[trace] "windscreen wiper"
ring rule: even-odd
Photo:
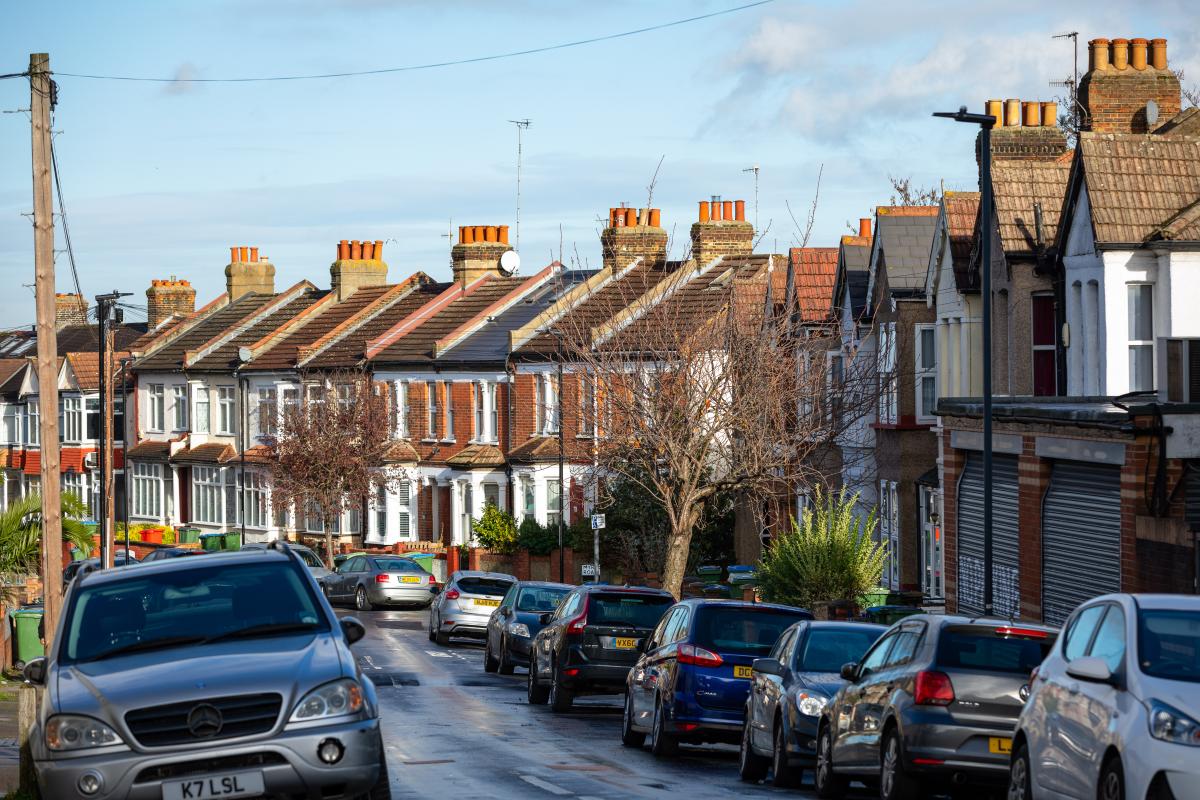
[[[293,623],[267,623],[229,631],[209,637],[203,640],[206,644],[224,640],[276,634],[281,633],[310,631],[319,627],[317,623],[291,622]]]
[[[173,637],[166,637],[136,642],[109,650],[87,660],[97,661],[131,653],[148,651],[204,642],[206,637],[198,636],[177,636]]]

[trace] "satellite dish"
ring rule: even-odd
[[[1146,119],[1148,126],[1153,127],[1157,123],[1159,116],[1159,108],[1157,103],[1153,100],[1149,100],[1146,104],[1145,111],[1146,115]]]
[[[238,350],[238,354],[239,360],[243,363],[250,361],[253,354],[251,348],[242,346]]]
[[[513,275],[518,271],[520,264],[520,258],[515,250],[508,250],[503,253],[500,258],[499,267],[500,272],[507,276]]]

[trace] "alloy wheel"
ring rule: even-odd
[[[366,610],[366,605],[367,607],[365,590],[360,586],[356,592],[355,600],[356,608],[361,611]]]
[[[894,736],[888,738],[881,767],[880,782],[880,797],[885,798],[893,797],[899,758],[899,750],[897,740]]]
[[[1027,757],[1026,751],[1022,748],[1013,760],[1010,772],[1010,781],[1006,800],[1030,800],[1027,793],[1029,779]]]

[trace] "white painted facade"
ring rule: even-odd
[[[950,239],[943,214],[939,218],[926,279],[926,302],[936,313],[935,332],[937,347],[937,393],[939,397],[977,397],[982,395],[982,359],[974,356],[982,353],[982,297],[978,294],[965,295],[958,290],[954,273]]]

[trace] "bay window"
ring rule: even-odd
[[[267,496],[267,483],[266,476],[260,473],[252,471],[247,471],[244,476],[244,489],[243,493],[245,514],[245,523],[247,527],[256,528],[266,528],[268,519]]]
[[[29,445],[38,445],[40,442],[40,413],[37,401],[35,400],[26,404],[24,442]]]
[[[79,397],[62,397],[62,422],[60,436],[61,441],[76,443],[81,441],[83,434],[83,400]]]
[[[221,468],[216,467],[194,466],[192,470],[192,511],[193,521],[216,525],[222,524],[224,520],[223,508],[223,498],[224,486]]]
[[[547,526],[556,527],[562,515],[560,512],[561,492],[561,483],[556,479],[546,481],[547,521]]]
[[[896,338],[896,329],[894,321],[879,324],[878,330],[879,346],[877,356],[878,378],[878,420],[880,424],[897,424]]]
[[[133,465],[132,488],[133,516],[158,519],[162,516],[162,464],[138,462]]]

